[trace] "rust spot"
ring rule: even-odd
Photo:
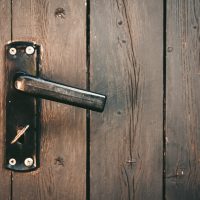
[[[62,8],[58,8],[56,9],[54,15],[55,13],[55,17],[58,17],[64,19],[66,14],[64,9]]]
[[[64,159],[61,157],[57,157],[55,160],[54,164],[57,165],[65,166],[64,165]]]

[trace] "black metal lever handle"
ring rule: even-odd
[[[95,111],[102,112],[104,108],[106,100],[106,96],[99,94],[80,89],[53,82],[28,75],[24,74],[20,74],[22,75],[17,75],[14,81],[14,85],[17,90],[39,97],[50,100],[72,105]]]

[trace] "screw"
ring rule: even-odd
[[[13,166],[16,164],[16,160],[13,158],[12,157],[9,161],[9,164]]]
[[[30,167],[33,165],[33,159],[31,158],[26,158],[24,162],[25,166]]]
[[[30,55],[34,53],[34,48],[32,46],[28,46],[27,48],[26,46],[26,54]]]
[[[13,47],[9,49],[9,52],[11,55],[15,55],[17,51],[16,48]]]

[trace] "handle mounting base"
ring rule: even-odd
[[[14,82],[13,84],[14,77],[17,72],[22,72],[27,73],[34,76],[39,76],[40,49],[40,46],[32,42],[14,42],[7,44],[5,49],[6,75],[6,115],[6,138],[5,161],[5,167],[11,170],[24,172],[25,171],[31,171],[36,169],[39,165],[39,137],[40,133],[39,128],[39,117],[40,103],[39,99],[23,94],[19,93],[14,87]]]

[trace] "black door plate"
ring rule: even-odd
[[[5,84],[6,82],[6,137],[5,160],[5,167],[8,169],[21,172],[34,170],[39,167],[39,145],[40,125],[39,121],[40,105],[40,100],[36,98],[20,92],[15,89],[13,80],[17,73],[20,72],[28,74],[39,77],[40,53],[40,46],[32,42],[23,42],[13,42],[6,45],[5,51],[6,75]]]

